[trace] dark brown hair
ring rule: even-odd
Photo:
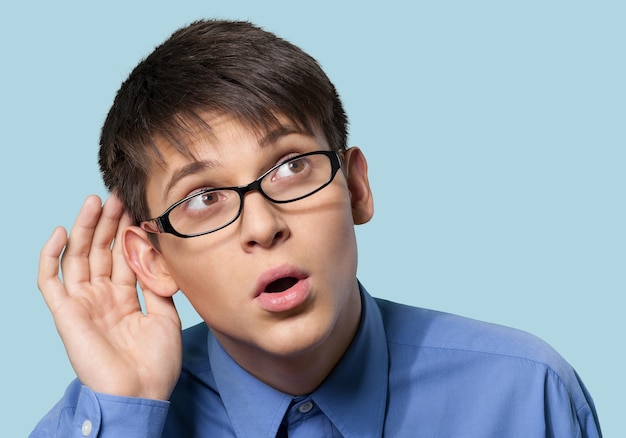
[[[184,155],[191,156],[184,140],[199,129],[210,134],[211,128],[201,115],[208,113],[227,114],[256,129],[265,130],[278,123],[277,117],[283,117],[310,133],[316,128],[321,129],[333,150],[345,150],[347,138],[347,118],[335,88],[316,61],[296,46],[247,22],[204,20],[195,22],[177,31],[136,66],[120,87],[103,126],[100,141],[99,164],[106,187],[120,197],[125,207],[136,220],[145,220],[148,214],[145,190],[149,168],[161,158],[154,139],[162,138]]]

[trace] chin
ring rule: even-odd
[[[296,316],[297,321],[292,321],[286,320],[269,330],[263,341],[262,349],[273,355],[288,358],[294,358],[305,355],[321,348],[332,339],[331,334],[333,330],[333,326],[330,321],[313,320],[313,318],[297,318]]]

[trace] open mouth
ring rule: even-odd
[[[266,293],[275,293],[282,292],[290,288],[296,284],[299,280],[294,277],[283,277],[271,282],[267,286],[265,290]]]

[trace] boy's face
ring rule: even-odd
[[[287,204],[273,204],[257,192],[247,193],[241,216],[232,224],[214,233],[186,239],[167,234],[159,234],[158,266],[186,296],[226,349],[237,361],[251,360],[260,353],[281,359],[318,351],[333,351],[336,343],[348,344],[360,319],[360,300],[356,278],[357,256],[354,223],[368,221],[372,209],[364,159],[360,151],[353,148],[345,154],[348,177],[341,170],[327,187],[307,198]],[[158,216],[172,204],[199,189],[246,185],[260,176],[263,172],[288,157],[307,152],[330,149],[322,134],[309,135],[294,128],[275,131],[276,135],[258,134],[227,115],[208,119],[213,129],[213,136],[197,136],[192,143],[192,150],[200,166],[188,166],[194,162],[164,144],[159,144],[166,166],[151,169],[147,186],[147,199],[152,216]],[[363,166],[350,166],[351,155],[357,155]],[[369,200],[359,203],[365,192]]]

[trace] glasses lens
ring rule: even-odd
[[[199,193],[189,198],[177,206],[170,212],[169,217],[170,222],[174,229],[182,234],[191,235],[209,232],[219,228],[233,221],[237,216],[240,203],[239,195],[236,191],[227,189],[204,191]]]
[[[239,191],[244,193],[252,188],[257,182],[253,182],[247,188],[239,189],[219,189],[202,191],[186,199],[171,210],[168,216],[170,224],[178,233],[187,236],[209,233],[228,225],[236,219],[240,210],[241,197]],[[271,169],[260,181],[260,187],[265,196],[275,202],[289,202],[304,198],[325,187],[331,180],[333,176],[333,169],[331,158],[322,152],[297,156]]]
[[[296,157],[281,164],[265,175],[261,182],[261,187],[264,193],[274,201],[285,202],[296,200],[308,196],[328,184],[331,178],[332,168],[330,159],[327,155],[321,154],[310,154]]]

